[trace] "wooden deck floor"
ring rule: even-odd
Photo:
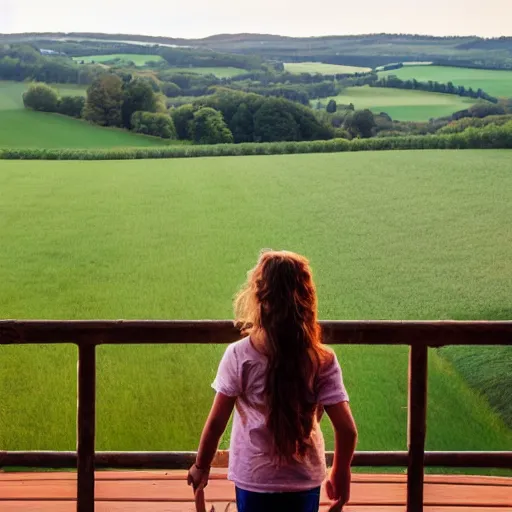
[[[124,472],[98,472],[96,486],[96,512],[187,512],[195,510],[191,492],[185,481],[186,473],[182,471],[167,471],[137,472],[128,471]],[[427,476],[425,490],[425,512],[512,512],[512,478],[456,476]],[[5,512],[75,512],[76,474],[61,473],[0,473],[0,511]],[[345,508],[345,512],[403,512],[405,503],[405,475],[362,475],[358,474],[354,476],[351,504]],[[214,472],[206,492],[208,502],[216,504],[216,510],[235,512],[233,505],[228,508],[229,503],[234,500],[234,485],[226,479],[226,474],[223,470]],[[322,511],[327,510],[327,499],[322,495]]]

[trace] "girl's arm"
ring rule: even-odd
[[[350,495],[350,484],[351,474],[350,467],[357,442],[357,429],[348,402],[341,402],[330,406],[326,406],[325,409],[333,425],[335,432],[335,451],[331,475],[327,485],[327,491],[330,499],[337,500],[343,506],[348,502]]]
[[[221,393],[217,393],[201,436],[196,462],[189,471],[188,483],[193,486],[195,491],[200,486],[204,488],[207,484],[210,467],[216,453],[220,439],[225,430],[236,401],[236,397],[230,397]]]

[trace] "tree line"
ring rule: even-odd
[[[422,82],[415,79],[409,80],[403,80],[394,75],[390,75],[379,79],[368,85],[373,87],[394,88],[412,90],[419,90],[431,92],[450,94],[477,99],[482,99],[497,104],[499,99],[485,92],[480,88],[475,91],[472,87],[456,86],[452,82],[442,83],[435,81]]]
[[[162,56],[170,66],[223,67],[233,67],[250,70],[254,70],[261,69],[263,61],[261,57],[254,55],[243,55],[231,53],[222,53],[214,51],[194,48],[181,48],[159,47],[156,53]]]
[[[23,97],[24,107],[38,111],[51,112],[82,119],[103,126],[124,128],[136,132],[168,139],[176,139],[176,133],[172,119],[167,113],[165,105],[160,97],[156,95],[148,82],[137,78],[129,81],[123,82],[119,76],[111,74],[102,76],[95,79],[87,91],[87,97],[77,96],[68,96],[60,97],[55,89],[44,83],[33,83]]]
[[[36,49],[30,45],[14,45],[10,46],[0,47],[0,79],[17,81],[32,80],[51,83],[63,83],[88,84],[105,71],[101,66],[93,65],[80,66],[68,57],[56,56],[44,56]]]
[[[59,98],[57,92],[46,84],[32,84],[23,99],[26,108],[81,117],[87,121],[103,126],[125,128],[136,132],[170,139],[177,138],[191,140],[199,144],[211,144],[255,141],[303,140],[332,139],[333,133],[329,126],[317,119],[311,109],[288,100],[243,93],[229,90],[221,91],[198,102],[175,109],[168,112],[160,94],[155,93],[148,82],[140,78],[134,78],[124,81],[116,74],[105,74],[95,80],[88,89],[86,99],[65,97]],[[68,106],[73,102],[73,110]]]
[[[283,98],[267,97],[251,93],[219,88],[213,95],[201,98],[191,105],[184,105],[172,111],[172,115],[178,132],[183,137],[187,138],[187,124],[194,112],[205,107],[213,109],[221,114],[236,143],[251,142],[295,141],[308,140],[323,140],[332,138],[334,134],[330,126],[318,119],[310,108]]]

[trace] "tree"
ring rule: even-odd
[[[123,98],[122,81],[117,75],[109,74],[105,74],[94,81],[89,88],[87,92],[87,98],[83,113],[85,119],[97,124],[104,126],[122,126],[122,112]]]
[[[147,83],[152,89],[154,93],[160,92],[160,87],[158,83],[155,79],[150,76],[144,76],[140,78],[137,79]]]
[[[58,113],[69,116],[79,118],[81,117],[83,109],[85,105],[85,98],[82,96],[65,96],[60,99],[58,106]]]
[[[210,107],[203,107],[194,113],[193,118],[190,122],[189,127],[189,131],[193,139],[196,143],[203,144],[233,143],[233,135],[227,126],[221,113]]]
[[[138,111],[132,115],[131,123],[133,131],[144,134],[151,135],[167,139],[176,139],[176,130],[172,119],[168,114],[144,112]]]
[[[29,90],[23,94],[23,98],[24,106],[34,110],[48,112],[56,112],[59,101],[57,92],[52,88],[46,84],[42,83],[37,83],[30,85]]]
[[[231,120],[230,126],[235,142],[239,143],[244,142],[252,142],[253,139],[254,127],[253,117],[246,103],[241,103]]]
[[[181,88],[176,84],[172,82],[164,82],[161,87],[161,90],[165,96],[170,97],[176,97],[180,95],[181,93]]]
[[[370,110],[367,109],[363,110],[357,110],[349,114],[345,119],[343,127],[349,130],[352,136],[364,138],[368,138],[372,136],[373,130],[376,126],[374,115]]]
[[[173,120],[177,133],[179,139],[187,139],[191,138],[189,131],[189,126],[194,116],[195,109],[191,104],[186,104],[171,111],[171,116]]]
[[[468,111],[470,116],[478,118],[484,118],[491,115],[502,115],[507,114],[505,110],[501,105],[497,105],[490,103],[484,102],[480,102],[471,106]]]
[[[268,98],[258,110],[254,117],[254,132],[255,140],[263,142],[288,141],[300,140],[300,136],[299,127],[292,114],[288,108],[288,104],[283,100],[275,98]]]
[[[155,94],[151,86],[147,81],[137,78],[126,84],[123,93],[122,117],[123,126],[129,129],[131,128],[131,120],[133,113],[139,111],[152,112],[156,112],[157,108],[157,104]]]
[[[336,112],[337,108],[336,100],[332,99],[328,102],[326,109],[326,110],[328,113],[332,113]]]

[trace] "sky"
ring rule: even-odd
[[[197,38],[222,33],[261,33],[297,36],[337,35],[371,33],[411,33],[437,35],[477,35],[485,37],[512,36],[512,0],[354,0],[350,2],[339,0],[318,0],[314,1],[294,0],[196,0],[189,1],[159,0],[0,0],[0,33],[35,32],[96,32],[138,34],[184,38]]]

